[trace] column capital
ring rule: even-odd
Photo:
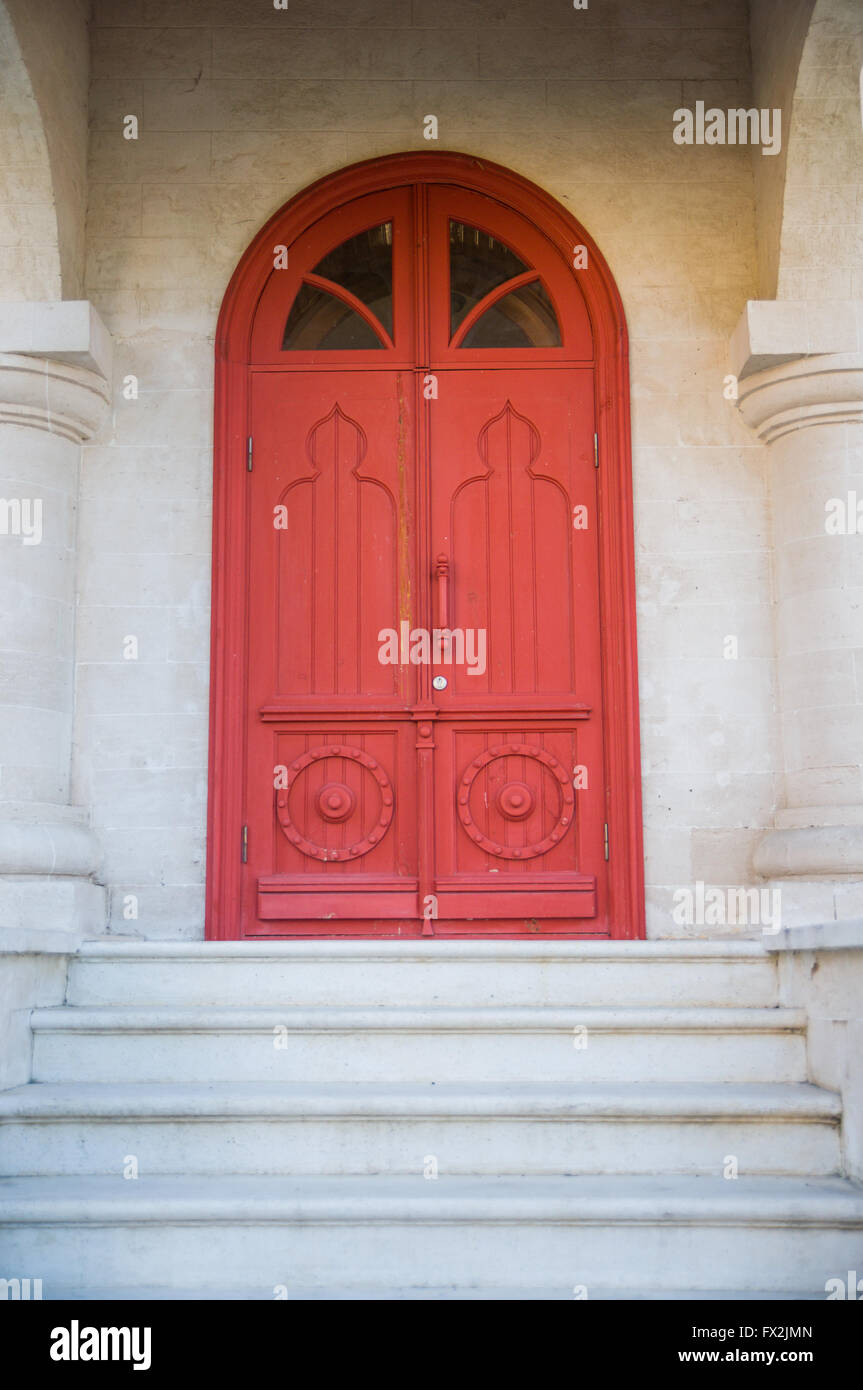
[[[0,303],[0,423],[29,427],[53,433],[79,444],[94,434],[105,418],[110,400],[112,342],[107,329],[88,301]]]
[[[863,425],[863,352],[815,356],[793,360],[738,380],[738,408],[745,421],[761,441],[768,444],[794,431],[819,425],[854,424]]]
[[[738,381],[738,407],[744,419],[762,442],[769,443],[798,429],[827,424],[863,424],[863,301],[830,304],[789,301],[749,301],[732,337],[730,347],[730,363]]]

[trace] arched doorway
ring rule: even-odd
[[[410,154],[364,163],[316,184],[281,210],[254,240],[232,279],[220,317],[217,348],[208,936],[638,936],[644,934],[626,333],[617,290],[597,249],[565,210],[524,179],[466,156]]]

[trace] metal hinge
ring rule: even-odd
[[[241,860],[244,864],[248,862],[248,826],[243,824],[241,838]]]
[[[594,464],[595,468],[599,468],[598,449],[598,437],[597,433],[594,433]]]
[[[251,472],[253,467],[253,441],[252,436],[249,436],[247,440],[247,471]]]
[[[608,823],[604,823],[604,857],[607,862],[609,859],[609,830]]]

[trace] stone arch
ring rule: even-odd
[[[860,297],[859,275],[863,264],[856,221],[863,194],[863,114],[861,110],[861,65],[863,61],[863,13],[858,0],[815,0],[801,51],[786,134],[787,151],[777,258],[775,293],[779,299],[837,301]]]
[[[0,300],[52,300],[80,297],[83,278],[86,189],[88,50],[86,0],[45,0],[35,7],[29,0],[0,0]]]

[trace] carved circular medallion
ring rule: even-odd
[[[317,796],[317,808],[320,814],[324,819],[335,822],[339,822],[346,819],[352,814],[356,804],[356,796],[352,789],[342,783],[333,782],[325,785],[319,792]]]
[[[507,783],[498,793],[496,799],[498,808],[503,816],[511,820],[520,820],[526,818],[533,810],[535,803],[535,797],[533,792],[527,784],[520,782]]]
[[[281,829],[292,845],[302,853],[325,862],[352,860],[366,854],[380,842],[388,829],[394,815],[394,793],[389,777],[377,761],[363,750],[344,745],[326,745],[310,750],[293,761],[287,769],[287,787],[276,792],[276,810]],[[368,833],[343,848],[332,848],[318,844],[300,832],[292,820],[289,809],[291,791],[295,783],[312,765],[331,758],[348,759],[358,765],[378,789],[378,803],[375,821]],[[313,803],[316,812],[325,822],[334,823],[346,822],[355,814],[357,807],[357,794],[343,782],[334,780],[326,783],[314,794]]]
[[[554,847],[568,831],[574,819],[574,795],[567,769],[552,755],[542,748],[525,744],[504,744],[490,748],[473,760],[463,774],[457,796],[457,811],[461,825],[473,841],[485,852],[502,859],[525,860],[540,856]],[[495,760],[515,756],[527,758],[540,764],[558,785],[560,808],[555,826],[542,840],[520,847],[505,846],[485,835],[475,823],[470,807],[472,789],[477,776]],[[535,793],[527,784],[519,781],[505,782],[496,797],[497,810],[508,820],[517,821],[527,818],[535,808]]]

